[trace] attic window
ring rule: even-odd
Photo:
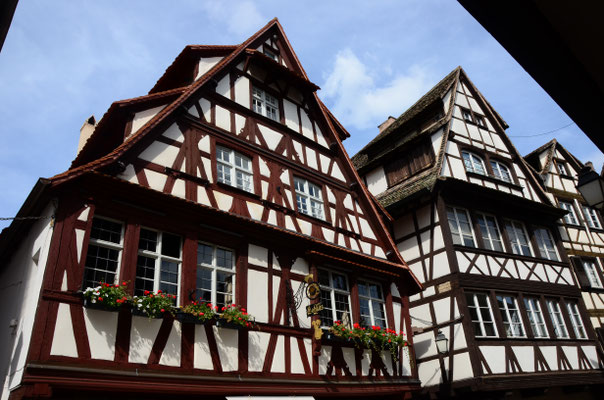
[[[278,55],[276,54],[272,51],[266,48],[266,45],[263,50],[264,50],[264,54],[275,61],[278,62]]]
[[[560,175],[569,176],[568,170],[564,162],[557,161],[558,170],[560,174]]]
[[[486,128],[486,125],[484,117],[480,116],[481,115],[474,114],[475,119],[478,126]]]
[[[471,112],[468,110],[462,110],[462,114],[465,121],[466,120],[468,122],[473,122],[473,120]]]
[[[275,121],[279,121],[279,102],[277,98],[269,94],[263,90],[253,86],[253,110],[257,113],[265,116]]]

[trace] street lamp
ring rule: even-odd
[[[604,181],[601,176],[590,167],[584,167],[580,172],[578,178],[577,188],[589,206],[601,210],[604,206]]]
[[[446,336],[439,330],[437,335],[435,341],[437,348],[437,349],[440,354],[444,354],[448,353],[448,340]]]

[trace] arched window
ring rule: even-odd
[[[465,167],[467,171],[483,175],[486,175],[486,171],[484,163],[482,159],[478,156],[474,154],[467,151],[462,151],[462,159],[463,157]]]
[[[501,180],[512,183],[512,177],[510,172],[506,165],[497,161],[491,161],[490,163],[492,168],[494,177]]]

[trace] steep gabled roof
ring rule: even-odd
[[[571,162],[576,170],[581,170],[585,165],[580,161],[571,153],[554,138],[548,142],[524,156],[524,160],[530,165],[531,165],[538,174],[544,174],[549,171],[557,150],[563,154],[567,161]],[[540,164],[539,157],[543,152],[547,152],[544,165]]]
[[[458,79],[461,68],[458,66],[439,82],[415,103],[404,112],[386,129],[380,133],[359,151],[356,155],[352,157],[352,161],[357,169],[363,168],[369,161],[372,150],[379,143],[384,143],[387,138],[395,138],[400,139],[399,135],[401,134],[400,129],[402,127],[420,114],[431,105],[438,101],[441,101],[447,92]],[[375,158],[372,154],[371,158]],[[379,158],[381,155],[377,155]]]
[[[461,67],[457,67],[438,83],[419,100],[402,114],[385,130],[379,134],[351,159],[358,171],[367,172],[379,164],[383,164],[391,156],[420,138],[429,136],[441,128],[445,127],[444,133],[434,165],[430,168],[390,188],[376,197],[384,207],[388,207],[404,199],[423,191],[431,193],[439,179],[445,152],[445,147],[450,135],[450,124],[453,112],[454,96],[451,96],[447,114],[430,126],[422,130],[409,128],[415,125],[414,119],[434,105],[443,106],[442,102],[449,89],[455,91],[459,83],[463,80],[467,85],[475,98],[484,104],[486,114],[494,124],[497,131],[501,133],[501,138],[512,153],[516,153],[518,164],[525,168],[527,177],[534,183],[535,189],[543,201],[549,205],[550,202],[528,165],[508,138],[504,130],[509,126],[493,108],[471,81]]]

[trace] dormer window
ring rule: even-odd
[[[462,151],[462,159],[463,157],[465,167],[468,172],[472,172],[477,174],[484,175],[486,170],[483,160],[478,156],[474,154],[467,151]]]
[[[277,98],[269,94],[263,90],[253,86],[253,102],[253,110],[257,113],[265,116],[275,121],[279,121],[279,103]]]

